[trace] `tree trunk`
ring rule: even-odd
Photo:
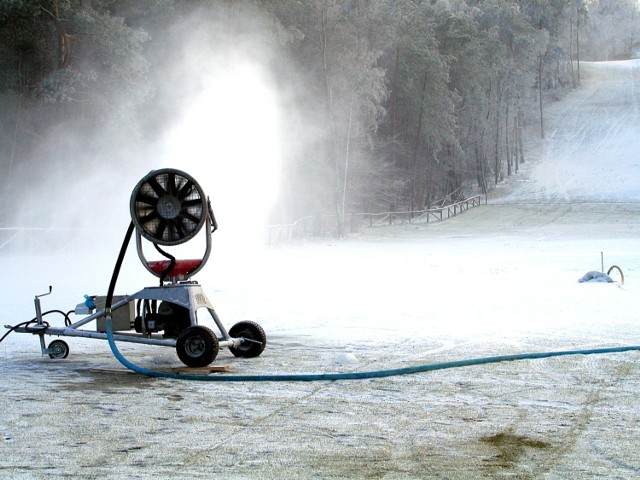
[[[483,133],[478,136],[477,128],[474,123],[473,131],[476,137],[475,146],[476,170],[477,186],[481,189],[482,193],[486,195],[487,191],[487,184],[484,163],[484,156],[482,150]]]
[[[391,150],[392,165],[396,166],[396,153],[397,131],[397,99],[398,97],[397,93],[398,87],[399,65],[399,45],[396,49],[396,57],[393,88],[392,95],[392,127]]]
[[[513,164],[510,147],[509,139],[510,135],[509,128],[509,107],[507,104],[505,115],[505,152],[507,163],[507,175],[510,176],[512,175],[512,170]]]
[[[573,26],[572,19],[570,16],[569,21],[569,51],[568,64],[571,75],[572,87],[575,88],[577,84],[576,76],[574,72],[573,57]],[[577,8],[576,10],[576,15],[578,15]]]
[[[340,177],[338,161],[336,130],[333,117],[333,106],[327,61],[326,11],[328,2],[324,1],[321,12],[321,25],[320,32],[321,38],[322,64],[324,80],[325,94],[325,127],[327,134],[327,155],[332,157],[332,162],[329,158],[327,163],[332,163],[334,176],[332,201],[334,210],[336,215],[336,223],[337,235],[341,238],[344,234],[344,225],[339,199],[340,193]]]
[[[578,86],[580,83],[580,38],[579,34],[580,28],[580,13],[577,9],[577,16],[576,39],[576,50],[577,72],[577,80]]]
[[[424,207],[429,208],[431,205],[431,200],[433,196],[433,183],[432,179],[433,175],[433,166],[435,162],[435,153],[432,149],[428,149],[428,152],[426,156],[427,167],[426,170],[425,191],[424,198],[419,208],[422,210]]]
[[[414,145],[412,181],[412,186],[410,204],[410,210],[413,211],[415,206],[415,200],[420,197],[417,194],[417,156],[421,138],[422,122],[424,107],[424,99],[426,90],[427,76],[427,72],[425,72],[423,83],[420,105],[418,123],[415,142]]]
[[[342,202],[342,214],[343,220],[345,217],[345,211],[347,192],[348,177],[349,161],[349,154],[350,142],[352,123],[352,107],[350,108],[348,129],[346,143],[345,164],[344,181],[343,185]]]
[[[540,126],[540,130],[541,138],[545,138],[544,128],[543,113],[543,96],[542,79],[543,55],[539,53],[538,66],[538,82],[539,104]]]
[[[495,124],[494,147],[494,153],[495,173],[494,171],[495,184],[497,185],[501,179],[501,170],[500,147],[501,118],[501,104],[502,92],[501,81],[499,78],[496,84],[496,115]]]
[[[518,150],[517,155],[519,158],[519,164],[525,164],[525,158],[524,154],[523,145],[522,132],[524,127],[523,124],[523,116],[522,111],[519,105],[517,115],[517,128],[518,146]]]
[[[71,58],[71,44],[72,36],[66,32],[59,15],[58,0],[54,0],[52,6],[53,11],[48,10],[40,4],[40,9],[49,15],[53,20],[58,36],[58,69],[64,69],[69,66]]]

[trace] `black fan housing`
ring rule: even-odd
[[[133,191],[130,203],[131,217],[137,229],[143,237],[155,244],[170,246],[184,243],[194,237],[200,230],[205,223],[208,213],[206,197],[198,183],[190,176],[184,172],[174,169],[166,168],[152,171],[139,181]]]

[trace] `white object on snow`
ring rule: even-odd
[[[579,279],[579,283],[613,283],[614,281],[610,276],[602,272],[596,271],[589,271]]]
[[[335,359],[337,363],[345,364],[349,364],[356,363],[359,361],[353,353],[340,353],[338,354],[337,354]]]

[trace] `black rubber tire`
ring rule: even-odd
[[[178,356],[183,363],[189,367],[202,367],[207,366],[212,363],[218,354],[219,346],[219,342],[217,337],[212,330],[204,326],[196,325],[188,328],[179,335],[176,342],[176,351]]]
[[[240,337],[255,341],[257,342],[243,342],[239,347],[229,347],[229,349],[233,355],[237,357],[250,358],[258,357],[265,349],[267,340],[265,332],[260,325],[255,322],[246,320],[239,322],[232,326],[228,333],[233,338],[240,338]]]
[[[48,349],[54,350],[54,353],[49,353],[49,357],[53,359],[62,359],[67,358],[70,350],[68,344],[62,340],[54,340],[48,345]]]

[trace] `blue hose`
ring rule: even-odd
[[[127,360],[118,350],[113,337],[112,326],[111,309],[114,290],[127,247],[134,230],[134,225],[132,221],[127,230],[111,279],[105,303],[107,338],[113,354],[126,368],[143,375],[152,377],[199,381],[234,382],[271,382],[275,381],[286,382],[334,381],[341,380],[358,380],[405,375],[452,368],[520,360],[545,358],[570,355],[580,355],[615,353],[640,350],[640,346],[634,346],[579,350],[543,352],[487,357],[393,369],[358,372],[314,374],[241,375],[208,376],[181,374],[150,370],[136,365]]]
[[[428,364],[402,368],[372,371],[337,373],[309,374],[242,375],[204,376],[154,371],[136,365],[127,360],[119,351],[114,340],[111,325],[111,318],[107,315],[106,322],[108,342],[114,355],[125,367],[139,374],[152,377],[199,381],[234,382],[303,382],[349,380],[361,380],[413,374],[445,369],[511,361],[546,358],[559,356],[616,353],[640,350],[640,346],[613,347],[607,348],[529,353],[476,358],[456,361]]]

